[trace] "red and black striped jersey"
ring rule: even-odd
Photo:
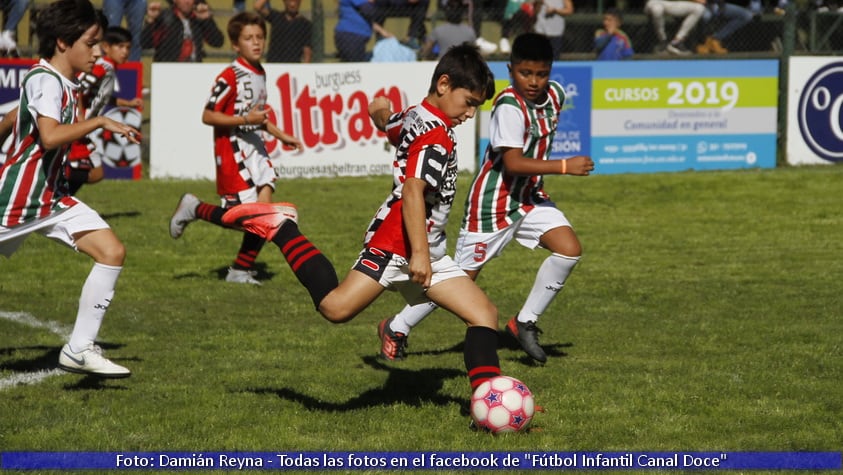
[[[397,148],[393,165],[393,186],[392,191],[381,206],[369,226],[364,241],[366,245],[394,253],[409,259],[409,242],[405,233],[402,212],[402,196],[403,184],[407,178],[416,178],[427,182],[424,192],[426,207],[428,243],[439,242],[444,236],[446,224],[456,194],[457,164],[455,135],[448,118],[438,109],[426,101],[391,116],[386,127],[388,138]]]
[[[119,91],[119,86],[116,73],[116,63],[108,57],[102,57],[97,60],[91,72],[87,73],[80,73],[77,77],[80,85],[79,92],[79,103],[85,119],[101,115],[106,106],[112,103],[114,98],[114,94]]]
[[[206,104],[206,109],[225,113],[229,115],[245,117],[252,109],[265,107],[267,98],[265,70],[261,67],[256,67],[239,57],[217,76],[209,98]],[[234,194],[252,187],[248,176],[244,177],[241,173],[244,169],[242,163],[245,158],[240,152],[238,141],[241,136],[253,144],[263,143],[258,132],[260,125],[243,125],[235,127],[214,127],[214,149],[216,165],[217,191],[219,195]]]

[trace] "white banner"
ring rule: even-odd
[[[843,61],[838,57],[791,57],[789,65],[788,103],[787,162],[794,165],[809,164],[830,164],[843,161]]]
[[[391,174],[394,151],[381,133],[377,132],[368,116],[367,105],[375,95],[386,95],[392,102],[394,111],[419,102],[426,96],[435,64],[431,62],[409,63],[352,63],[292,65],[288,64],[266,64],[268,103],[272,111],[270,118],[283,130],[299,138],[306,145],[303,153],[282,150],[274,137],[266,143],[281,178]],[[201,116],[215,78],[226,65],[218,64],[153,63],[151,75],[150,148],[150,178],[175,178],[214,179],[213,130],[201,122]],[[477,162],[476,141],[476,120],[471,120],[455,128],[461,170],[474,171]]]

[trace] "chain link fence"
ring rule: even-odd
[[[725,53],[741,56],[776,56],[783,52],[819,54],[833,53],[843,48],[843,11],[838,12],[836,6],[814,0],[804,0],[800,3],[785,3],[751,4],[736,0],[734,4],[746,10],[749,20],[719,42],[723,50],[711,51],[701,47],[728,23],[728,18],[715,12],[708,21],[698,21],[684,42],[690,55],[698,57],[719,56]],[[602,25],[603,13],[610,8],[617,8],[623,15],[622,29],[626,32],[638,57],[650,59],[667,55],[659,49],[659,41],[651,18],[645,12],[645,0],[599,0],[592,2],[574,5],[575,13],[566,16],[560,59],[594,59],[594,34]],[[367,14],[382,23],[386,30],[411,48],[417,50],[431,31],[446,21],[439,0],[375,0],[376,10]],[[310,42],[313,62],[334,62],[342,59],[338,53],[337,25],[342,14],[340,4],[346,0],[302,0],[299,14],[310,22]],[[489,60],[507,60],[507,53],[499,48],[502,32],[506,33],[504,16],[507,8],[507,0],[476,0],[466,4],[464,22],[472,27],[476,34],[495,47],[496,51],[489,54]],[[38,9],[45,4],[35,1],[30,4],[29,13],[17,28],[18,54],[23,57],[33,57],[36,50],[34,30]],[[214,24],[224,33],[228,21],[234,13],[234,5],[228,0],[208,0]],[[222,46],[204,44],[206,62],[225,62],[234,58],[229,42],[226,37]],[[677,31],[681,20],[665,16],[668,38]],[[377,34],[362,37],[366,52],[374,50]],[[273,0],[272,8],[284,11],[282,0]],[[152,58],[155,50],[145,49],[143,58]],[[277,34],[284,34],[286,30],[279,28]],[[170,4],[164,1],[163,8],[170,8]],[[274,33],[270,25],[269,36]]]

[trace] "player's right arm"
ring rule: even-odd
[[[137,129],[113,120],[104,116],[100,116],[70,124],[62,124],[54,118],[38,114],[37,121],[40,139],[42,144],[46,149],[51,150],[73,142],[86,136],[95,130],[101,128],[126,137],[131,143],[140,144],[140,133]]]
[[[413,177],[407,177],[402,187],[402,217],[410,248],[409,271],[411,280],[424,288],[428,288],[431,282],[432,272],[428,239],[426,226],[427,222],[424,191],[428,185],[426,181]]]
[[[16,107],[11,110],[5,114],[2,120],[0,120],[0,144],[3,144],[12,132],[13,131],[15,122],[17,117],[18,107]]]
[[[372,100],[368,106],[368,112],[376,128],[382,132],[386,132],[386,126],[389,118],[392,113],[391,108],[391,104],[388,98],[384,96],[377,96]]]
[[[590,157],[582,155],[571,157],[565,160],[564,165],[561,160],[539,160],[528,158],[524,156],[521,148],[502,148],[502,159],[506,172],[511,175],[522,175],[527,176],[557,174],[580,175],[588,175],[594,168],[594,163]]]

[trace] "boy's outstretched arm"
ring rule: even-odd
[[[41,142],[46,149],[51,150],[80,139],[97,129],[101,128],[126,137],[129,142],[136,144],[140,143],[141,134],[137,129],[104,116],[99,116],[71,124],[61,124],[53,118],[45,116],[38,116],[37,121]]]
[[[583,176],[587,175],[594,170],[594,163],[589,156],[579,155],[563,160],[540,160],[524,157],[522,150],[519,148],[506,148],[503,154],[503,162],[505,170],[508,174],[528,176],[556,174],[581,175]]]
[[[270,122],[268,120],[265,124],[266,130],[272,135],[282,142],[283,145],[294,148],[300,152],[304,150],[304,147],[301,141],[296,137],[286,133]]]

